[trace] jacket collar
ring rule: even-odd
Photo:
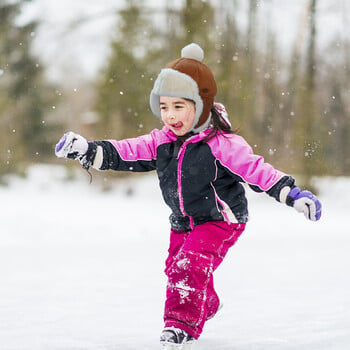
[[[198,142],[202,140],[211,132],[211,128],[208,128],[203,131],[189,135],[189,137],[183,140],[186,143],[194,143]],[[179,139],[170,129],[165,126],[164,126],[162,130],[168,136],[171,141],[175,141]]]

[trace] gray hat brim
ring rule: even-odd
[[[160,100],[160,96],[177,97],[189,99],[194,101],[196,110],[194,122],[190,130],[191,132],[198,122],[203,110],[203,102],[199,94],[199,89],[195,80],[188,75],[173,69],[167,68],[162,69],[155,82],[150,95],[150,106],[153,114],[154,114],[161,119]]]

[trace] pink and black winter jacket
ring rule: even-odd
[[[235,134],[228,134],[218,133],[208,141],[203,141],[212,129],[208,129],[185,140],[179,140],[172,131],[165,127],[161,130],[155,129],[149,134],[135,138],[120,140],[97,141],[89,143],[89,150],[100,149],[94,163],[101,170],[111,169],[115,170],[141,172],[156,170],[158,175],[160,187],[165,201],[172,211],[170,218],[172,228],[181,231],[188,231],[196,225],[211,221],[225,221],[233,223],[245,223],[248,219],[247,201],[242,183],[247,183],[257,192],[266,192],[279,201],[284,201],[280,196],[282,188],[292,188],[295,182],[293,178],[277,170],[264,161],[262,157],[254,155],[251,148],[243,138]]]

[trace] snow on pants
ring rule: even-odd
[[[230,247],[233,246],[245,228],[245,224],[229,224],[223,221],[214,221],[195,226],[192,231],[184,232],[171,230],[169,253],[166,263],[166,267],[165,272],[168,278],[164,316],[165,327],[169,327],[173,326],[184,330],[197,339],[202,332],[205,321],[214,316],[218,309],[219,305],[219,299],[214,289],[213,280],[213,273],[222,261]]]

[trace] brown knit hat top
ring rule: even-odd
[[[210,110],[213,105],[215,96],[217,92],[216,82],[211,71],[202,61],[204,57],[204,53],[202,49],[199,45],[193,43],[183,48],[181,52],[182,57],[167,64],[166,68],[162,69],[155,82],[150,97],[150,104],[152,112],[157,116],[161,118],[160,107],[160,96],[180,97],[190,99],[194,101],[196,106],[196,115],[192,126],[191,131],[198,132],[206,128],[210,119]]]

